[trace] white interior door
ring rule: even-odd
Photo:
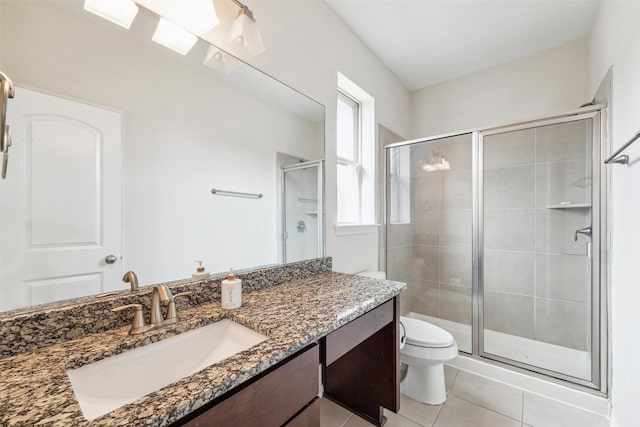
[[[16,88],[15,98],[8,104],[7,119],[13,140],[6,180],[0,183],[0,308],[4,310],[92,294],[121,288],[122,216],[122,200],[121,113],[21,88]],[[110,265],[105,260],[108,255],[115,255],[117,261]]]

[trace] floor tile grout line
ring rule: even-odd
[[[417,421],[407,417],[399,413],[396,413],[397,416],[409,422],[409,423],[417,425],[421,427],[429,427],[431,426],[426,426],[420,422]]]
[[[457,376],[460,371],[460,370],[453,368],[455,371],[451,384],[449,388],[446,393],[446,397],[448,398],[452,393],[453,387],[454,387]],[[432,422],[430,427],[434,427],[446,403],[446,399],[440,406]]]
[[[510,416],[497,411],[497,410],[490,408],[476,402],[470,400],[466,398],[454,394],[455,397],[482,408],[504,417],[520,422],[523,420],[519,420]]]
[[[453,378],[451,382],[451,384],[448,391],[447,390],[447,395],[452,391],[454,386],[457,379],[457,377],[460,371],[459,369],[456,369],[456,371],[453,376]],[[453,369],[455,369],[454,367]]]
[[[346,420],[338,427],[344,427],[348,422],[354,415],[351,413],[350,413]]]
[[[431,427],[435,426],[435,424],[446,402],[445,400],[440,406],[437,412],[435,417],[434,418],[432,424],[431,422],[431,426],[425,426],[427,427]]]

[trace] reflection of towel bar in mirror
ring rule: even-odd
[[[254,193],[249,193],[230,191],[215,189],[215,188],[211,190],[211,193],[215,195],[223,195],[239,197],[253,198],[257,198],[259,199],[263,197],[263,194],[259,193],[258,194]]]

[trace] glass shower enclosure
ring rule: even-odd
[[[324,255],[324,209],[323,168],[324,162],[320,160],[301,163],[290,166],[282,167],[283,209],[283,262],[288,263],[307,259],[320,257]]]
[[[506,126],[392,144],[386,148],[386,268],[389,279],[407,282],[408,289],[401,297],[401,313],[441,326],[453,334],[462,352],[602,391],[605,386],[605,330],[604,253],[601,246],[604,220],[601,150],[602,106],[595,106],[566,115]]]

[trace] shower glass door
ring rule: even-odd
[[[592,261],[600,252],[590,236],[599,234],[597,211],[599,192],[593,177],[593,159],[599,157],[599,121],[599,112],[483,132],[479,133],[479,158],[481,164],[479,178],[479,292],[481,296],[479,310],[479,355],[584,384],[597,384],[598,332],[598,289],[593,278],[598,277],[597,262]]]
[[[387,249],[386,258],[387,278],[407,283],[408,289],[400,295],[400,314],[424,320],[444,328],[453,335],[461,351],[472,353],[472,270],[473,176],[472,133],[446,137],[438,137],[409,144],[392,146],[386,150],[387,171],[386,234]]]
[[[287,263],[324,256],[324,239],[323,178],[323,161],[312,161],[282,168],[283,208],[283,262]]]
[[[606,182],[601,159],[602,112],[595,108],[552,118],[477,131],[396,143],[385,147],[385,227],[386,272],[389,279],[407,282],[407,290],[400,295],[400,314],[429,322],[451,332],[462,352],[606,392],[607,327],[606,322],[606,252],[601,245],[606,216]]]

